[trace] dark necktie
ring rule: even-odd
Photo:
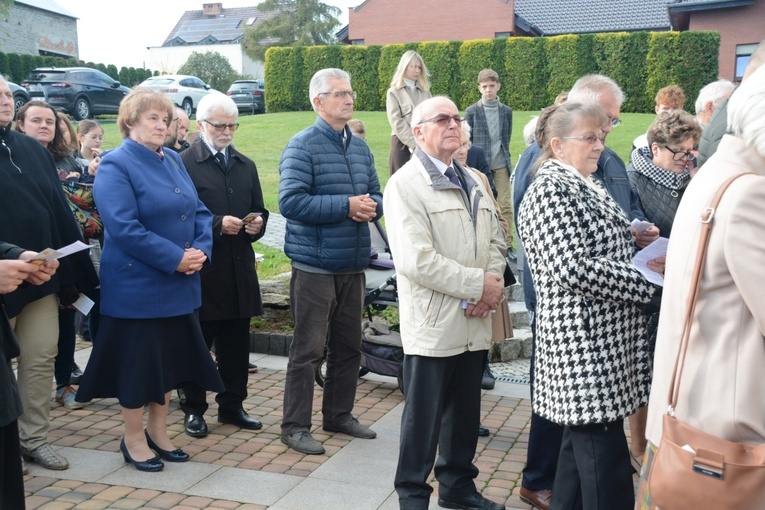
[[[446,170],[444,175],[454,184],[462,189],[462,185],[455,171],[452,167],[448,167]]]
[[[226,169],[226,163],[224,154],[221,152],[217,152],[214,157],[218,162],[221,167],[221,168]]]

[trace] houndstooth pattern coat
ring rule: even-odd
[[[537,291],[535,370],[533,401],[534,412],[560,425],[581,425],[611,422],[629,415],[647,402],[650,380],[640,306],[650,300],[653,287],[631,263],[635,248],[627,219],[619,206],[607,193],[599,194],[554,159],[544,163],[523,199],[519,215],[519,228]]]

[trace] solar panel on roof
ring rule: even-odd
[[[209,19],[195,20],[185,22],[175,35],[187,42],[197,42],[209,36],[216,38],[217,40],[224,41],[236,39],[242,35],[242,30],[237,28],[241,22],[241,18],[213,18]]]

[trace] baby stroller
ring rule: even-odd
[[[372,249],[369,266],[365,271],[366,279],[366,289],[364,303],[364,308],[368,321],[364,321],[362,327],[361,364],[359,372],[359,378],[369,372],[397,378],[399,389],[403,390],[402,367],[404,354],[399,333],[391,329],[388,325],[373,321],[374,313],[384,310],[389,306],[398,306],[395,270],[385,231],[378,221],[369,223],[372,243]],[[326,347],[325,357],[320,360],[315,373],[315,380],[319,386],[323,388],[326,371]]]

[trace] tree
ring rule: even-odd
[[[226,57],[217,52],[193,52],[188,59],[178,70],[178,74],[193,75],[203,80],[212,88],[221,91],[226,91],[232,82],[240,78],[240,76],[233,68]]]
[[[244,36],[243,47],[245,52],[251,59],[263,61],[265,52],[270,46],[306,46],[334,44],[334,30],[339,24],[338,17],[341,12],[339,8],[325,4],[318,0],[266,0],[258,5],[258,11],[265,13],[276,13],[273,17],[264,20],[255,26],[246,30]]]

